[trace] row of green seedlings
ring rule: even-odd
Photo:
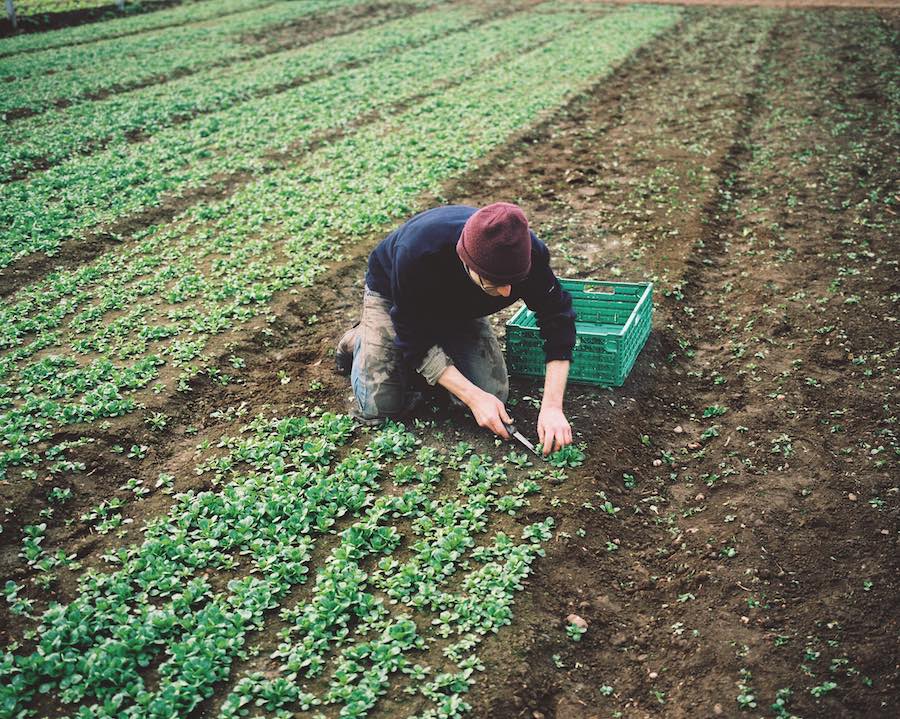
[[[106,92],[134,87],[179,73],[190,72],[215,64],[223,64],[262,55],[265,51],[261,45],[243,41],[243,33],[270,31],[284,24],[321,13],[332,7],[359,4],[362,0],[297,0],[270,4],[252,12],[231,15],[217,22],[166,29],[160,31],[0,59],[0,76],[15,78],[4,85],[4,92],[0,98],[0,115],[23,111],[40,112],[62,102],[76,104]]]
[[[164,194],[179,194],[222,173],[265,170],[270,162],[263,155],[309,139],[311,135],[345,125],[359,116],[395,104],[429,88],[428,82],[445,80],[448,66],[456,64],[463,75],[503,50],[503,44],[495,51],[483,47],[478,58],[467,60],[449,39],[432,48],[428,47],[343,75],[255,100],[158,134],[149,141],[130,146],[125,140],[90,158],[75,158],[29,182],[19,182],[5,188],[0,193],[23,211],[27,206],[36,213],[15,223],[11,214],[0,264],[6,264],[33,251],[55,252],[60,242],[95,224],[158,203]],[[413,20],[398,23],[394,29],[406,39],[397,44],[422,42],[462,28],[472,20],[472,12],[457,11],[438,15],[433,24]],[[384,40],[374,32],[357,37],[357,58],[387,49]],[[342,62],[347,57],[346,46],[336,42],[322,48],[320,60],[327,65]],[[417,65],[431,69],[421,81],[410,72]],[[483,40],[500,40],[499,29],[478,35]],[[57,198],[60,185],[68,187],[65,200]],[[471,40],[464,43],[469,50],[477,46]]]
[[[404,693],[423,697],[436,705],[417,715],[420,719],[461,716],[470,708],[461,696],[470,687],[473,670],[484,668],[472,652],[487,634],[496,632],[511,621],[513,595],[529,572],[532,561],[543,552],[536,546],[550,537],[552,519],[525,527],[521,537],[531,543],[517,544],[503,531],[495,533],[492,542],[478,542],[478,536],[488,531],[492,513],[499,512],[513,516],[528,503],[527,495],[541,490],[536,480],[545,478],[544,470],[533,471],[504,495],[497,490],[507,481],[506,466],[492,463],[489,457],[471,454],[472,447],[462,441],[443,457],[432,447],[424,447],[415,455],[419,465],[400,463],[394,466],[391,479],[397,488],[416,482],[422,491],[388,499],[404,508],[393,517],[413,517],[412,532],[419,538],[409,546],[411,557],[402,561],[390,555],[379,560],[375,569],[366,573],[355,567],[337,583],[330,574],[318,576],[325,592],[317,590],[312,601],[281,614],[290,623],[280,635],[282,642],[272,656],[283,660],[277,674],[254,672],[240,679],[224,703],[219,717],[226,719],[247,715],[250,705],[290,717],[297,708],[304,711],[322,703],[343,702],[341,717],[364,717],[387,687],[390,673],[398,670],[409,676]],[[394,651],[383,643],[356,645],[342,651],[323,701],[297,683],[321,676],[330,638],[346,636],[352,620],[361,622],[355,633],[364,637],[372,620],[390,616],[383,599],[392,605],[402,605],[414,612],[427,612],[436,637],[456,640],[442,649],[442,655],[456,663],[456,671],[437,672],[430,666],[409,662],[402,649]],[[456,498],[437,502],[429,497],[428,489],[441,480],[442,464],[460,471]],[[551,462],[559,466],[578,466],[584,456],[575,448],[552,455]],[[366,667],[360,661],[381,653],[394,660],[387,666]],[[511,452],[504,460],[522,468],[522,458]],[[320,631],[323,622],[338,629],[330,635]],[[556,482],[565,479],[564,470],[553,471]],[[462,592],[446,591],[448,583],[461,586]],[[313,641],[297,642],[296,637],[317,635]],[[413,503],[420,506],[413,514],[408,511]],[[460,582],[458,572],[469,572]],[[409,644],[408,649],[427,647]]]
[[[311,600],[282,610],[287,625],[275,655],[284,659],[279,679],[265,679],[255,672],[240,680],[222,706],[221,716],[246,716],[249,703],[289,716],[282,708],[340,705],[340,716],[363,717],[386,691],[396,671],[415,677],[419,693],[435,706],[421,717],[458,716],[466,707],[461,698],[479,661],[470,653],[483,636],[510,622],[513,597],[550,534],[553,519],[524,527],[520,544],[501,531],[479,545],[474,538],[486,533],[507,481],[506,469],[462,443],[446,455],[424,446],[400,425],[387,424],[362,451],[352,449],[340,460],[336,452],[352,433],[352,419],[327,414],[318,419],[256,417],[238,437],[222,438],[230,454],[201,464],[197,473],[214,473],[219,491],[180,494],[169,516],[148,522],[143,545],[111,551],[104,559],[122,566],[108,575],[92,569],[80,578],[78,597],[68,605],[52,604],[24,639],[35,646],[31,652],[10,646],[0,665],[0,704],[13,716],[29,716],[36,688],[65,705],[81,705],[76,716],[167,716],[187,714],[229,676],[234,660],[251,658],[246,634],[262,628],[266,613],[280,604],[294,586],[305,583],[316,538],[336,533],[339,540],[318,572]],[[427,650],[429,633],[460,640],[444,653],[457,665],[456,672],[438,671],[414,663],[408,654]],[[445,467],[459,471],[458,496],[438,499],[431,497]],[[526,495],[539,489],[540,470],[508,490],[519,506],[527,505]],[[209,570],[236,573],[246,569],[243,557],[248,557],[249,575],[227,581],[228,592],[214,592]],[[390,557],[404,539],[395,526],[402,521],[411,525],[411,558],[403,562]],[[397,464],[391,472],[396,493],[383,492],[384,465],[415,453],[416,463]],[[326,677],[318,696],[297,684],[300,678]],[[155,683],[148,685],[145,666],[160,660]],[[384,602],[405,605],[398,615]],[[367,560],[377,565],[367,573],[361,566]],[[458,592],[446,591],[450,579]]]
[[[478,42],[500,40],[500,33],[518,34],[527,28],[522,20],[508,25],[491,25],[483,34],[478,32],[471,42],[445,43],[458,45],[456,54],[474,55],[479,59],[484,59],[476,51]],[[79,313],[73,321],[75,332],[83,332],[93,325],[107,310],[125,308],[124,298],[120,297]],[[145,316],[150,307],[133,298],[128,316],[119,319],[115,330],[109,334],[113,337],[120,334],[123,327],[135,328],[146,324]],[[72,363],[61,358],[49,358],[44,369],[36,367],[27,375],[28,391],[32,391],[51,376],[47,370],[56,371],[70,367]],[[422,62],[454,59],[445,55],[424,49],[393,64],[395,68],[400,67],[405,77]],[[12,330],[0,343],[4,348],[19,344],[22,334],[39,329],[48,329],[55,321],[46,322],[40,321],[33,323],[27,322]],[[196,296],[195,283],[189,277],[162,298],[166,303],[177,304]],[[98,352],[107,353],[114,350],[100,333],[74,347],[77,352]],[[151,342],[166,338],[174,333],[163,328],[143,326],[143,340]],[[376,73],[361,73],[365,83],[362,89],[367,92],[388,79],[398,79]],[[186,266],[174,264],[175,257],[169,257],[164,272],[163,283],[187,271]],[[106,367],[81,382],[76,381],[74,394],[79,394],[98,381],[100,375],[112,368]],[[65,301],[54,308],[54,314],[57,320],[75,307]],[[156,287],[145,284],[140,288],[139,296],[149,296]],[[131,352],[117,353],[120,358],[134,356],[142,350],[133,348]],[[201,208],[198,212],[201,220],[208,210]],[[38,348],[38,344],[32,345],[31,351],[39,351],[47,346]],[[156,267],[158,258],[153,258],[151,267]],[[138,269],[146,270],[146,265]],[[292,104],[287,110],[294,109]]]
[[[459,8],[446,12],[433,12],[424,17],[404,18],[371,28],[327,38],[298,49],[291,49],[221,67],[210,68],[165,83],[152,85],[87,103],[80,103],[0,126],[0,181],[27,173],[37,167],[46,169],[79,154],[85,154],[99,147],[117,147],[120,154],[134,135],[146,137],[194,116],[218,112],[254,98],[282,91],[307,79],[333,73],[344,67],[373,60],[388,52],[395,52],[459,30],[478,16],[473,9]],[[218,122],[195,127],[193,133],[211,137],[219,131]],[[288,116],[303,110],[301,105],[282,112]]]
[[[339,516],[361,510],[374,476],[365,456],[358,452],[330,468],[336,449],[347,441],[353,425],[347,418],[326,416],[315,422],[305,418],[257,419],[243,430],[250,436],[223,439],[221,444],[230,448],[226,464],[232,468],[248,462],[250,469],[217,472],[221,484],[226,474],[232,479],[221,491],[181,494],[169,516],[148,523],[144,545],[112,551],[103,557],[107,562],[122,564],[121,569],[108,575],[91,569],[79,581],[79,596],[68,606],[53,605],[42,615],[40,627],[24,639],[37,642],[39,651],[18,658],[7,655],[11,691],[6,699],[23,706],[33,695],[35,683],[48,677],[56,679],[61,703],[74,705],[90,693],[109,711],[145,685],[139,669],[170,643],[169,661],[160,668],[160,676],[174,676],[190,654],[180,636],[216,650],[218,633],[226,632],[231,655],[240,650],[245,632],[258,624],[262,609],[273,606],[273,588],[304,579],[312,538],[331,529]],[[226,593],[213,593],[207,570],[229,571],[243,565],[243,555],[251,562],[249,578],[230,581]],[[412,441],[392,427],[376,439],[376,445],[401,447]],[[180,698],[169,697],[168,680],[161,682],[161,707],[175,701],[180,708],[196,701],[191,691]],[[264,570],[275,575],[264,582],[251,576]],[[231,656],[218,656],[218,673],[231,661]],[[113,699],[123,688],[126,696]],[[354,471],[365,462],[363,472]]]
[[[347,127],[380,113],[389,116],[395,107],[423,94],[435,93],[451,82],[461,82],[564,31],[575,18],[554,17],[550,22],[532,14],[454,35],[473,21],[473,12],[463,9],[437,14],[433,19],[417,18],[398,23],[394,29],[408,37],[397,45],[427,43],[399,54],[387,53],[381,33],[363,33],[356,49],[364,58],[377,48],[384,54],[376,61],[314,82],[244,102],[161,131],[140,144],[123,140],[94,155],[73,157],[41,174],[0,187],[0,222],[6,222],[4,247],[0,251],[0,267],[35,252],[55,253],[62,242],[104,222],[113,221],[209,183],[220,176],[241,173],[264,174],[279,164],[270,156],[294,148],[287,156],[302,156],[309,142],[317,137],[346,133]],[[341,42],[322,47],[321,62],[340,63],[346,54]]]
[[[137,243],[72,272],[61,272],[17,295],[17,301],[1,309],[3,346],[14,347],[0,358],[0,428],[10,447],[0,454],[0,476],[9,466],[37,464],[43,460],[30,446],[49,437],[60,425],[126,414],[137,405],[115,378],[96,380],[86,393],[60,401],[44,396],[35,383],[24,396],[17,391],[18,376],[34,353],[49,355],[59,346],[67,353],[85,339],[63,333],[61,326],[67,316],[80,310],[76,323],[109,340],[107,354],[138,344],[147,354],[129,369],[126,380],[144,388],[158,376],[159,365],[168,360],[184,368],[178,380],[180,389],[210,361],[201,355],[208,339],[264,313],[275,292],[309,285],[322,269],[339,256],[335,238],[353,242],[410,213],[423,193],[439,193],[442,182],[473,166],[481,157],[592,81],[612,71],[629,53],[674,23],[680,14],[676,8],[635,7],[586,24],[504,65],[499,72],[485,74],[318,151],[302,165],[265,176],[224,201],[190,210],[182,223],[144,233]],[[61,373],[77,385],[93,362]],[[181,304],[161,307],[154,316],[143,308],[152,301]],[[127,314],[104,326],[105,314],[123,308]],[[154,346],[147,333],[168,338]],[[50,360],[57,366],[71,362],[71,358]]]
[[[52,32],[33,33],[0,39],[0,57],[31,53],[50,49],[96,42],[107,39],[136,34],[224,17],[231,14],[245,12],[260,6],[271,4],[271,0],[206,0],[189,3],[147,14],[60,29]]]
[[[6,4],[7,15],[13,23],[14,28],[17,27],[17,20],[21,18],[53,13],[67,12],[105,7],[110,8],[113,3],[121,11],[124,7],[124,0],[9,0]]]
[[[21,547],[19,554],[32,572],[30,582],[39,589],[45,591],[54,587],[59,577],[58,570],[78,571],[82,566],[74,554],[61,549],[51,552],[45,551],[43,543],[47,535],[48,522],[54,517],[57,509],[74,497],[72,488],[55,486],[47,493],[47,505],[39,511],[40,523],[24,525]],[[151,485],[137,477],[131,477],[118,487],[120,494],[102,500],[79,515],[65,520],[67,526],[77,521],[84,523],[93,534],[105,535],[115,531],[118,537],[127,536],[126,527],[133,522],[127,511],[130,500],[141,501],[157,490],[170,495],[175,492],[175,475],[163,471]],[[569,446],[554,453],[549,459],[550,464],[559,468],[579,466],[584,456],[579,447]],[[84,463],[65,460],[58,460],[48,468],[52,475],[67,474],[85,469]],[[127,451],[122,445],[114,445],[110,451],[135,460],[142,460],[149,448],[145,445],[132,445]],[[82,437],[77,440],[69,440],[54,447],[52,457],[59,456],[66,450],[94,442],[94,438]],[[512,514],[522,506],[522,499],[508,495],[498,501],[497,509]],[[505,461],[519,468],[532,466],[529,456],[524,453],[511,452],[504,456]],[[18,607],[20,586],[11,582],[7,587],[9,603]],[[561,481],[561,477],[553,475],[554,481]],[[612,510],[608,502],[604,508]],[[197,449],[205,448],[202,442]]]

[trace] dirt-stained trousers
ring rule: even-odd
[[[401,416],[415,407],[422,394],[415,389],[414,377],[402,366],[400,351],[394,344],[395,332],[390,315],[391,301],[367,286],[364,293],[362,319],[356,330],[351,380],[355,401],[352,413],[360,418],[369,420]],[[435,385],[446,368],[453,364],[469,380],[505,403],[509,392],[507,368],[496,336],[486,318],[476,318],[461,326],[455,325],[451,336],[441,338],[426,354],[417,371],[429,385]]]

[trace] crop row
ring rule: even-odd
[[[265,48],[259,44],[244,41],[242,33],[264,31],[336,7],[358,4],[364,0],[292,0],[271,5],[252,12],[232,15],[212,23],[165,30],[68,48],[0,59],[0,77],[16,78],[4,84],[4,91],[0,99],[0,116],[14,111],[42,111],[61,101],[72,105],[105,91],[125,89],[202,68],[233,62],[266,54]]]
[[[535,478],[544,476],[539,470],[502,496],[498,490],[507,480],[505,467],[491,463],[490,458],[473,455],[464,460],[465,444],[454,448],[444,462],[461,467],[454,500],[438,503],[428,499],[427,490],[441,478],[441,460],[430,447],[419,451],[420,466],[398,463],[391,474],[395,484],[418,483],[420,488],[405,492],[397,503],[405,509],[401,517],[410,516],[407,507],[422,507],[410,526],[418,539],[408,546],[411,557],[403,562],[391,556],[383,557],[368,575],[357,571],[341,584],[332,581],[327,571],[319,576],[319,584],[325,579],[325,592],[318,587],[312,601],[281,615],[292,622],[281,635],[283,641],[272,656],[284,660],[275,677],[254,673],[242,678],[226,700],[220,716],[227,718],[241,716],[236,710],[253,699],[270,711],[292,706],[300,708],[315,704],[315,695],[305,695],[297,686],[298,677],[313,679],[320,675],[324,667],[321,657],[333,641],[340,642],[343,631],[362,610],[365,624],[386,613],[381,595],[392,604],[428,614],[435,636],[456,639],[442,653],[458,664],[459,674],[444,673],[427,682],[432,668],[408,663],[400,651],[389,657],[419,685],[410,687],[408,694],[417,691],[438,704],[427,716],[455,716],[467,708],[459,696],[468,686],[469,671],[480,667],[476,656],[470,654],[485,633],[494,632],[512,620],[511,602],[535,555],[532,546],[515,544],[509,536],[499,531],[490,543],[477,543],[499,508],[513,502],[519,509],[529,504],[525,495],[541,490]],[[380,668],[365,673],[355,646],[341,652],[334,675],[341,681],[331,683],[325,699],[351,700],[342,711],[342,716],[363,716],[386,687],[389,673]],[[548,538],[551,521],[526,527],[522,537],[535,544]],[[467,570],[474,560],[482,565],[460,580],[458,570]],[[398,541],[390,527],[382,542]],[[447,591],[449,582],[462,591]],[[379,593],[363,592],[367,584]],[[453,692],[440,691],[455,683]]]
[[[181,79],[112,96],[106,99],[53,111],[0,128],[0,181],[30,169],[38,162],[42,167],[52,166],[93,146],[107,143],[123,148],[135,133],[148,136],[194,115],[220,112],[240,103],[299,84],[306,78],[333,72],[343,66],[377,58],[385,53],[421,43],[461,29],[479,16],[472,10],[454,9],[397,20],[384,25],[324,40],[305,47],[233,64],[227,68],[204,71]],[[216,129],[204,125],[197,128],[206,136]],[[257,105],[256,110],[268,113]]]
[[[202,21],[251,10],[271,4],[273,0],[205,0],[196,2],[183,3],[177,7],[156,12],[52,31],[17,36],[0,40],[0,57],[88,43]]]
[[[7,447],[0,459],[0,469],[42,461],[30,447],[64,424],[123,414],[134,408],[131,393],[155,380],[164,362],[182,370],[176,389],[210,363],[203,353],[210,338],[262,314],[275,293],[306,285],[338,254],[338,242],[353,242],[412,212],[421,193],[439,193],[441,183],[471,166],[510,136],[621,62],[628,54],[679,18],[678,9],[637,6],[585,24],[542,46],[414,106],[399,115],[371,125],[311,154],[301,165],[264,176],[221,202],[190,208],[180,220],[165,228],[150,228],[127,246],[75,271],[55,274],[0,309],[3,347],[11,348],[0,359],[0,400],[5,411],[0,418],[0,432]],[[82,394],[54,399],[41,390],[63,377]],[[141,357],[135,364],[119,367],[103,364],[119,354]],[[101,359],[86,359],[63,369],[58,366],[86,352],[100,352]],[[43,358],[28,363],[39,352]],[[25,386],[25,376],[36,378]]]
[[[4,716],[25,716],[37,688],[65,705],[83,704],[82,715],[97,717],[183,717],[230,675],[235,660],[248,660],[247,634],[262,627],[268,614],[288,599],[280,615],[288,624],[275,655],[284,659],[277,678],[248,672],[225,700],[220,717],[243,716],[242,707],[252,702],[270,711],[339,704],[342,717],[364,717],[398,672],[415,677],[418,691],[436,706],[421,716],[457,716],[466,708],[461,696],[479,662],[473,651],[483,636],[511,622],[511,603],[551,531],[553,519],[523,527],[521,543],[501,531],[486,539],[508,483],[506,468],[460,444],[447,454],[424,446],[400,425],[389,425],[375,435],[364,451],[353,449],[340,462],[335,451],[348,440],[354,424],[346,417],[325,415],[318,419],[257,417],[237,435],[218,442],[229,453],[204,461],[195,472],[213,474],[220,490],[180,494],[167,516],[147,522],[143,544],[109,552],[104,559],[120,568],[108,574],[89,569],[79,580],[78,596],[68,605],[50,604],[34,633],[35,651],[17,653],[15,646],[0,659],[0,704]],[[313,548],[324,540],[333,544],[307,601],[290,607],[289,591],[306,582]],[[415,662],[438,636],[457,638],[443,653],[457,668],[439,673]],[[522,508],[544,474],[540,469],[509,490]],[[446,500],[430,497],[447,470],[459,470],[455,496]],[[214,589],[209,572],[237,574],[222,592]],[[327,688],[318,695],[303,688],[303,681],[325,676]],[[394,465],[391,475],[397,492],[384,492],[388,464],[412,456],[414,461]],[[401,562],[391,556],[406,541],[412,557]],[[381,594],[403,609],[399,612],[387,606]],[[156,662],[154,683],[145,667]],[[397,527],[408,526],[408,539]]]
[[[15,9],[17,17],[24,17],[46,13],[54,13],[95,8],[106,6],[112,7],[112,0],[15,0]]]
[[[25,181],[11,183],[0,189],[0,223],[6,223],[5,239],[0,256],[0,267],[37,250],[52,255],[61,241],[76,236],[82,230],[158,204],[164,195],[176,196],[193,187],[205,186],[216,175],[240,172],[262,173],[274,163],[267,155],[307,140],[319,133],[340,128],[364,114],[385,110],[421,92],[433,91],[431,84],[452,77],[459,82],[491,61],[502,60],[502,53],[521,51],[564,27],[572,19],[557,15],[547,19],[532,15],[494,23],[460,36],[451,33],[468,25],[473,17],[469,11],[452,11],[423,19],[422,23],[404,22],[397,26],[412,43],[437,37],[433,42],[396,55],[385,53],[385,57],[362,67],[274,94],[257,98],[161,131],[143,143],[119,142],[90,157],[76,157]],[[365,54],[385,44],[378,33],[366,33],[358,49]],[[323,48],[323,63],[328,49],[338,60],[347,54],[342,43]]]

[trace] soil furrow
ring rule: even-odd
[[[841,497],[867,493],[869,482],[886,491],[885,478],[847,471],[846,461],[840,458],[841,433],[864,437],[867,428],[852,416],[861,412],[866,422],[882,414],[877,401],[837,387],[850,368],[847,356],[808,330],[828,322],[828,302],[796,308],[782,299],[787,289],[794,303],[824,292],[821,258],[834,252],[852,231],[853,219],[835,214],[818,193],[807,191],[829,177],[826,159],[849,151],[816,125],[809,129],[796,120],[808,115],[823,117],[842,103],[833,82],[825,88],[804,74],[804,65],[816,58],[810,47],[831,47],[832,41],[814,24],[800,32],[786,71],[765,89],[769,102],[749,141],[758,156],[773,148],[776,153],[770,162],[747,159],[734,181],[735,204],[724,213],[735,218],[717,227],[716,241],[732,260],[716,261],[698,275],[699,313],[730,324],[727,347],[718,335],[695,331],[698,362],[705,367],[716,367],[727,380],[725,393],[697,387],[708,405],[727,394],[730,410],[717,427],[730,443],[730,456],[746,455],[743,468],[712,490],[718,507],[691,520],[701,537],[719,534],[723,516],[748,516],[753,521],[734,530],[743,556],[762,558],[753,574],[745,571],[720,585],[712,601],[738,615],[744,612],[746,658],[739,662],[722,654],[706,659],[730,668],[737,681],[765,687],[770,695],[789,681],[793,665],[802,655],[798,646],[775,660],[760,641],[760,629],[785,639],[815,635],[809,614],[821,611],[850,625],[858,623],[857,616],[829,606],[838,595],[853,603],[856,592],[840,572],[823,572],[821,564],[810,564],[805,557],[811,545],[834,562],[863,563],[881,577],[890,560],[878,541],[853,538],[854,549],[848,548]],[[851,659],[865,671],[877,670],[891,651],[871,628],[890,622],[871,615],[867,623],[871,647]],[[805,693],[793,699],[803,716],[849,708],[848,703],[812,702]],[[784,149],[792,147],[816,147],[821,153],[800,167]],[[864,194],[852,184],[828,188],[839,199]],[[696,469],[709,477],[718,476],[715,452]],[[724,295],[737,307],[758,306],[762,311],[737,314],[721,307]],[[877,703],[855,700],[854,710],[868,716],[877,711]],[[739,264],[741,258],[759,258],[750,277]],[[768,197],[774,202],[789,198],[784,210],[758,203]],[[819,77],[841,77],[838,69],[821,68]],[[744,356],[756,346],[759,363],[748,363]],[[889,177],[888,165],[873,169],[875,177]],[[833,417],[831,433],[823,432],[826,417]],[[867,519],[861,511],[855,523],[863,527]],[[780,119],[774,128],[765,113]],[[810,228],[830,228],[818,235]],[[847,74],[860,72],[853,64]],[[824,397],[822,386],[833,389]]]

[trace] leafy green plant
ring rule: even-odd
[[[570,444],[557,451],[550,454],[547,459],[550,464],[556,467],[567,467],[574,468],[580,466],[583,462],[585,457],[583,448]]]
[[[714,417],[721,416],[727,413],[728,408],[723,406],[717,405],[712,405],[706,408],[705,408],[702,414],[702,418],[709,418]]]
[[[826,681],[821,684],[813,687],[809,691],[814,697],[819,698],[839,687],[834,681]]]

